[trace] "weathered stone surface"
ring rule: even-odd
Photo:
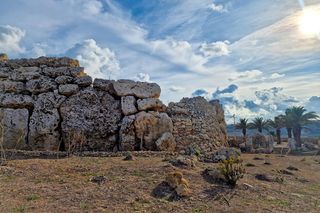
[[[35,102],[33,112],[30,118],[29,129],[29,146],[34,150],[57,151],[59,150],[59,146],[61,142],[61,136],[59,130],[59,124],[61,120],[58,109],[62,103],[66,100],[66,97],[51,92],[48,93],[40,94]]]
[[[200,97],[193,98],[186,98],[182,99],[179,103],[170,103],[167,109],[167,111],[173,122],[173,135],[175,138],[177,145],[177,150],[182,150],[193,149],[198,150],[202,152],[208,152],[213,151],[220,147],[227,145],[227,141],[226,126],[224,119],[223,111],[221,106],[217,103],[211,103],[207,102],[204,98]]]
[[[274,141],[273,136],[269,135],[265,135],[262,133],[257,132],[250,140],[252,146],[248,148],[248,151],[256,153],[270,153],[273,151],[273,147]]]
[[[115,82],[114,81],[113,86],[115,91],[118,96],[128,96],[132,95],[138,98],[159,98],[160,96],[161,90],[160,86],[154,83],[141,82],[137,82],[129,80],[119,80]]]
[[[1,108],[0,111],[0,144],[2,141],[3,148],[8,149],[22,149],[26,147],[26,140],[28,129],[28,121],[29,113],[27,109],[5,109]]]
[[[57,85],[55,81],[53,79],[43,76],[42,75],[39,79],[35,79],[31,80],[26,83],[26,90],[27,90],[33,94],[37,94],[49,92],[54,91],[56,88],[57,90]]]
[[[62,127],[63,138],[68,138],[70,133],[77,131],[84,133],[87,139],[87,142],[83,148],[89,150],[95,150],[112,151],[114,146],[116,145],[117,137],[116,135],[119,128],[119,124],[121,120],[121,114],[120,101],[115,99],[107,93],[100,93],[92,88],[87,88],[68,98],[62,105],[60,109],[62,120],[61,129]],[[67,148],[68,144],[66,144]]]
[[[38,67],[42,66],[53,67],[79,67],[79,63],[77,60],[65,57],[60,58],[46,57],[38,57],[40,58],[32,59],[19,59],[9,60],[5,63],[7,63],[7,66],[14,67]]]
[[[9,78],[10,74],[10,70],[11,71],[9,67],[0,67],[0,80],[6,79]]]
[[[61,84],[68,84],[73,82],[73,78],[72,77],[63,75],[64,76],[58,76],[55,80],[56,83]]]
[[[137,113],[138,111],[136,107],[136,100],[134,96],[124,96],[126,97],[121,97],[121,105],[122,113],[125,115],[129,115]]]
[[[173,128],[171,118],[165,113],[161,113],[152,111],[148,113],[144,112],[140,112],[136,115],[136,119],[134,123],[135,127],[136,135],[142,146],[148,150],[156,150],[156,144],[155,142],[161,137],[163,133],[171,133]]]
[[[139,99],[137,102],[138,107],[139,111],[145,111],[149,110],[163,112],[166,110],[166,106],[163,104],[161,100],[154,98],[148,98],[146,99]]]
[[[119,134],[119,138],[120,144],[119,143],[120,149],[120,150],[131,151],[137,150],[135,149],[139,147],[136,147],[136,144],[137,146],[136,140],[134,123],[135,119],[135,115],[131,115],[129,116],[125,116],[122,120]]]
[[[79,86],[76,84],[66,84],[64,85],[59,85],[59,93],[66,96],[70,96],[77,93],[79,90]]]
[[[10,72],[10,80],[17,81],[23,81],[40,78],[41,74],[40,73],[40,68],[38,67],[20,67],[15,69]]]
[[[5,92],[16,93],[20,93],[25,90],[25,87],[24,83],[20,82],[8,81],[0,81],[0,92]]]
[[[57,78],[55,77],[66,75],[70,75],[70,71],[69,71],[68,67],[44,67],[42,71],[44,75],[48,76],[52,78]]]
[[[92,77],[88,76],[83,76],[75,78],[74,82],[80,86],[78,87],[87,87],[91,85],[92,83]]]
[[[172,134],[173,133],[165,132],[167,133],[163,133],[162,135],[155,143],[158,151],[171,151],[171,152],[175,151],[176,145],[175,139],[174,138]]]
[[[29,108],[29,109],[33,107],[33,100],[30,96],[26,95],[17,94],[13,94],[5,93],[7,94],[0,93],[0,106],[6,108]]]
[[[83,67],[69,67],[69,71],[71,76],[73,77],[77,77],[86,76],[85,72]]]
[[[113,83],[115,82],[114,80],[98,79],[94,79],[93,86],[95,89],[107,92],[110,94],[115,94],[114,88],[113,87]]]

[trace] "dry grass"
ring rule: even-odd
[[[198,163],[196,168],[186,170],[173,167],[161,157],[136,157],[136,161],[123,161],[121,157],[98,158],[86,157],[75,157],[60,159],[36,159],[8,161],[6,166],[0,166],[0,212],[254,212],[320,212],[320,164],[312,157],[297,157],[293,156],[281,157],[270,154],[270,161],[273,165],[265,165],[263,161],[254,161],[253,158],[259,155],[243,155],[244,164],[249,163],[254,163],[256,167],[247,167],[247,173],[235,189],[231,189],[226,186],[213,184],[206,181],[201,174],[204,169],[217,167],[217,164],[210,164]],[[152,190],[165,179],[166,174],[175,171],[179,171],[188,179],[193,193],[190,197],[171,202],[167,200],[153,197]],[[259,173],[267,174],[283,178],[284,183],[258,181],[254,175]],[[279,174],[278,170],[285,169],[292,165],[300,170],[293,171],[294,175],[287,175]],[[104,176],[107,180],[100,185],[89,181],[93,176]],[[264,154],[258,157],[264,158]]]

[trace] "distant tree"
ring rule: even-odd
[[[257,129],[258,131],[258,132],[262,133],[263,129],[268,130],[270,126],[270,122],[267,120],[266,120],[262,117],[258,117],[254,118],[252,122],[248,124],[249,129]]]
[[[275,129],[276,131],[277,143],[280,144],[281,144],[281,128],[285,126],[285,116],[283,115],[279,115],[274,118],[274,120],[269,120],[269,125]]]
[[[290,116],[291,112],[292,112],[292,108],[287,108],[289,109],[286,109],[284,117],[284,123],[287,131],[288,137],[288,138],[292,138],[292,134],[293,126],[294,121],[292,121],[292,116]]]
[[[307,112],[307,111],[304,107],[300,106],[298,107],[292,107],[287,109],[286,112],[286,121],[288,121],[290,126],[292,127],[294,139],[296,140],[297,146],[297,147],[301,147],[302,143],[301,142],[301,134],[302,128],[305,128],[305,125],[310,124],[316,121],[320,117],[314,112]]]
[[[246,133],[248,128],[248,119],[242,118],[241,118],[239,122],[239,124],[238,122],[235,126],[236,129],[241,129],[242,131],[243,136],[246,137]]]

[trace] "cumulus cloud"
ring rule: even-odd
[[[270,79],[277,79],[282,78],[286,75],[285,74],[273,73],[272,75],[271,73]]]
[[[185,90],[185,88],[178,86],[172,86],[168,89],[172,92],[181,92]]]
[[[206,96],[210,93],[204,89],[199,89],[195,90],[192,94],[192,98],[193,97],[201,96],[204,97]]]
[[[134,79],[138,81],[147,82],[151,82],[149,74],[145,73],[138,73]]]
[[[227,88],[226,88],[222,90],[221,90],[218,88],[212,95],[213,98],[216,98],[220,96],[218,95],[225,94],[230,94],[234,92],[238,89],[238,86],[234,84],[229,85]]]
[[[9,53],[20,53],[24,51],[24,48],[20,46],[20,43],[22,39],[25,35],[25,31],[17,27],[12,26],[8,25],[4,25],[6,26],[0,26],[0,52]]]
[[[229,48],[230,42],[226,40],[227,41],[219,41],[210,43],[206,43],[206,42],[200,45],[199,50],[205,57],[213,57],[224,56],[228,56],[231,52],[231,50]]]
[[[314,111],[319,114],[320,114],[320,96],[312,96],[308,101],[306,105],[306,109],[309,111]]]
[[[226,12],[228,11],[226,7],[221,4],[220,4],[213,3],[209,5],[208,8],[213,11],[216,12],[223,13],[221,12]]]
[[[92,39],[89,39],[77,44],[69,50],[67,51],[67,55],[74,57],[79,60],[80,64],[86,68],[86,72],[90,75],[95,78],[104,78],[115,79],[120,71],[120,66],[118,61],[114,52],[107,48],[103,48],[97,45],[96,41]]]

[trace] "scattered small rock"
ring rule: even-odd
[[[254,157],[253,160],[265,160],[263,158],[259,157]]]
[[[100,185],[106,181],[106,178],[103,176],[95,176],[91,178],[90,177],[90,181],[94,183],[96,183]]]
[[[183,156],[181,155],[177,157],[178,158],[172,159],[170,160],[169,163],[176,167],[190,169],[196,167],[196,157],[190,156]]]
[[[271,178],[269,175],[265,174],[257,174],[256,173],[255,178],[262,181],[273,182],[272,176]]]
[[[257,165],[250,163],[246,163],[245,166],[248,167],[255,167]]]
[[[130,153],[127,153],[125,157],[122,159],[125,161],[133,161],[134,160],[134,156]]]
[[[294,175],[292,172],[285,170],[282,169],[277,172],[283,174],[288,175]]]
[[[300,170],[299,169],[295,167],[291,166],[287,167],[287,170],[296,171]]]

